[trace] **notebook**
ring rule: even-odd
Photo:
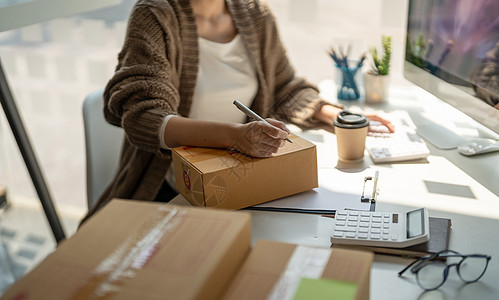
[[[429,218],[430,228],[430,240],[424,243],[404,248],[377,247],[357,245],[332,245],[332,247],[354,249],[371,251],[376,253],[383,254],[393,255],[411,258],[415,258],[439,252],[448,249],[451,229],[451,220],[447,218],[431,217]]]

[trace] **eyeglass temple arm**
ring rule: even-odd
[[[398,275],[399,277],[409,268],[417,263],[419,265],[425,261],[428,261],[438,257],[443,257],[441,254],[445,252],[457,253],[456,254],[456,255],[453,254],[447,255],[444,256],[446,257],[461,256],[463,256],[458,253],[454,251],[450,250],[445,250],[438,252],[431,255],[420,257],[415,260],[398,273]],[[416,265],[415,269],[417,267]]]
[[[407,266],[401,271],[397,274],[400,276],[408,269],[412,266],[417,263],[421,264],[424,261],[428,261],[433,259],[436,258],[445,256],[446,257],[451,257],[454,253],[456,255],[463,256],[458,253],[458,252],[451,250],[450,250],[446,249],[448,250],[443,250],[432,254],[417,258],[417,259]],[[442,255],[442,253],[446,253],[447,252],[453,253],[453,254],[447,255]]]
[[[430,256],[422,257],[419,258],[415,260],[408,265],[402,270],[398,273],[399,278],[405,271],[406,271],[411,267],[417,263],[420,264],[424,261],[431,260],[437,257],[463,257],[474,256],[472,255],[462,255],[457,252],[450,250],[445,250],[438,253],[436,253]],[[454,253],[456,254],[452,254],[441,256],[443,255],[440,254],[444,252],[449,252]],[[492,258],[488,255],[484,257],[486,257],[488,261]]]
[[[415,264],[421,262],[422,258],[417,258],[419,259],[415,260],[408,265],[402,270],[399,272],[398,273],[399,278],[403,273]]]

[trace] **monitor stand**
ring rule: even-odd
[[[451,149],[456,149],[461,145],[477,138],[486,138],[499,140],[499,135],[490,129],[453,107],[441,101],[425,102],[423,107],[406,107],[416,128],[416,132],[429,143],[438,148],[446,150]],[[421,98],[424,100],[429,98]]]
[[[442,149],[454,149],[468,140],[463,137],[458,135],[451,130],[445,127],[438,124],[425,124],[423,125],[419,125],[416,130],[419,135],[436,147]]]
[[[481,126],[474,126],[474,124],[468,123],[465,124],[465,128],[460,128],[473,134],[458,133],[450,126],[439,124],[425,118],[425,121],[417,125],[417,133],[431,144],[440,149],[455,149],[459,146],[473,139],[480,138],[487,138],[497,140],[499,140],[499,136],[491,131]]]

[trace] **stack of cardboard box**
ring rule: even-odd
[[[23,278],[16,282],[1,298],[11,300],[48,299],[224,299],[285,299],[280,296],[270,298],[281,282],[286,280],[289,270],[298,269],[299,277],[310,277],[310,273],[299,271],[315,268],[314,281],[320,278],[339,284],[338,289],[345,288],[345,284],[352,283],[355,299],[369,299],[369,275],[373,257],[371,253],[352,250],[317,248],[261,240],[251,250],[250,213],[220,209],[187,207],[147,202],[124,200],[113,200],[80,228],[75,235],[60,244],[56,250]],[[289,285],[291,295],[306,287],[303,282],[294,280]]]
[[[232,299],[314,299],[321,293],[328,295],[334,294],[341,299],[369,299],[369,276],[373,257],[372,253],[349,250],[316,248],[269,241],[260,241],[251,250],[250,213],[225,210],[242,208],[312,189],[318,186],[316,146],[312,143],[292,134],[290,141],[271,158],[257,159],[230,150],[186,147],[175,148],[173,152],[177,188],[188,201],[198,208],[150,202],[115,199],[84,224],[71,238],[65,241],[37,267],[16,283],[1,298],[11,300],[46,299]]]
[[[342,249],[329,249],[304,246],[273,241],[259,240],[253,249],[224,295],[224,300],[281,299],[354,299],[358,300],[369,299],[370,271],[374,255],[370,252],[356,251],[350,251]],[[301,294],[304,298],[298,298],[297,294]]]

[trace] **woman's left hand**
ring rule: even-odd
[[[395,131],[395,127],[389,120],[385,119],[380,116],[376,114],[365,112],[360,112],[363,114],[371,121],[373,121],[379,123],[385,127],[376,126],[372,126],[372,124],[370,124],[369,129],[370,132],[386,132],[386,129],[388,129],[390,133],[396,132]]]
[[[370,124],[369,129],[370,132],[386,132],[387,130],[392,133],[395,131],[395,127],[389,120],[385,119],[378,115],[374,113],[368,112],[363,112],[359,112],[367,117],[373,123],[377,123],[383,126],[370,126],[375,124]],[[341,108],[327,104],[321,106],[321,108],[314,113],[314,118],[330,124],[334,127],[334,120],[339,112],[343,109]]]

